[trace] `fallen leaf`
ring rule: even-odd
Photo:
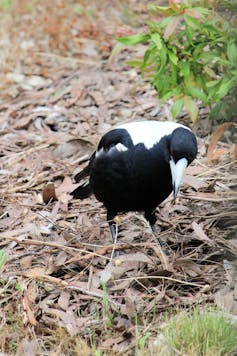
[[[230,158],[232,163],[234,163],[236,161],[237,157],[237,144],[232,144],[230,148]]]
[[[119,262],[120,260],[119,267],[116,263],[116,260],[111,261],[105,268],[105,269],[100,272],[100,277],[102,282],[106,283],[110,280],[118,279],[119,278],[126,272],[133,270],[137,271],[140,265],[147,264],[152,265],[153,261],[146,255],[142,253],[134,253],[132,254],[128,254],[119,256]]]
[[[193,188],[197,191],[208,186],[208,183],[203,180],[199,179],[201,178],[193,177],[195,176],[185,174],[184,178],[183,179],[183,184],[186,184],[192,188]]]
[[[200,267],[196,263],[191,260],[186,259],[182,258],[178,258],[180,259],[175,260],[173,264],[174,268],[178,268],[177,267],[186,273],[190,276],[193,277],[197,277],[198,275],[202,275],[202,271]]]
[[[47,184],[43,190],[42,195],[44,203],[47,204],[51,201],[56,201],[57,199],[56,193],[55,191],[55,187],[54,183],[50,183],[52,182],[48,183]]]
[[[68,309],[70,297],[70,293],[66,291],[62,291],[60,294],[58,301],[58,304],[60,308],[66,311]]]
[[[23,308],[26,312],[28,319],[31,325],[36,326],[37,324],[37,322],[35,318],[29,298],[27,292],[25,292],[22,300]]]
[[[128,297],[125,298],[126,314],[130,320],[132,320],[136,314],[137,310],[136,309],[136,305],[133,300],[132,300]]]
[[[18,356],[22,355],[27,356],[35,356],[39,353],[37,351],[39,346],[38,342],[36,338],[31,340],[26,337],[20,342],[15,355]],[[0,356],[8,356],[5,354],[1,353]]]
[[[68,203],[72,198],[73,197],[69,194],[73,189],[73,184],[71,178],[67,176],[65,176],[63,181],[60,186],[55,189],[57,200],[59,200],[61,204],[60,205],[61,209],[66,212],[68,211]]]
[[[48,274],[49,274],[50,270],[49,272],[46,267],[36,267],[29,270],[25,271],[24,272],[24,276],[28,277],[29,278],[35,278],[37,279],[43,277]]]
[[[218,160],[224,152],[223,151],[215,152],[216,146],[219,140],[225,131],[229,128],[232,123],[231,122],[227,122],[222,124],[217,128],[217,129],[212,136],[207,152],[207,157],[209,161]]]
[[[193,221],[191,225],[192,228],[194,232],[195,237],[202,241],[203,241],[213,246],[216,243],[210,239],[206,234],[200,224],[199,224],[194,221]]]

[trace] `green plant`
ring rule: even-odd
[[[2,250],[0,250],[0,269],[2,269],[7,259],[7,257],[6,253]]]
[[[7,10],[9,10],[11,8],[13,1],[14,0],[0,0],[0,9]]]
[[[195,307],[189,312],[183,311],[173,317],[167,319],[162,333],[164,338],[162,347],[163,345],[169,346],[170,351],[169,356],[178,354],[211,356],[213,355],[220,356],[229,354],[237,349],[237,324],[232,322],[219,310],[213,307],[206,307],[203,309],[200,307]],[[164,354],[158,350],[160,355]]]
[[[188,0],[180,1],[169,0],[169,6],[158,6],[152,3],[149,8],[153,16],[162,15],[162,19],[147,21],[147,31],[142,34],[137,34],[118,38],[117,49],[125,45],[133,46],[139,43],[145,44],[146,50],[142,60],[135,60],[128,62],[130,65],[138,67],[155,88],[162,104],[171,97],[174,101],[171,111],[173,117],[177,117],[184,107],[189,113],[192,121],[196,121],[198,117],[198,101],[207,106],[212,106],[226,96],[231,89],[237,86],[237,51],[236,38],[237,30],[226,20],[216,13],[211,2],[197,1]]]
[[[105,321],[105,326],[106,328],[110,328],[112,326],[112,322],[113,316],[110,311],[109,304],[109,300],[107,292],[106,285],[105,283],[101,281],[101,283],[103,294],[103,303],[102,312],[103,318]]]
[[[22,292],[24,290],[23,285],[19,282],[17,282],[15,286],[15,287],[18,292]]]
[[[151,335],[152,335],[151,332],[146,332],[145,335],[144,335],[140,338],[139,339],[138,343],[139,351],[144,353],[146,349],[146,344]]]

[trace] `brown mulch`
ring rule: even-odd
[[[114,352],[131,351],[135,346],[137,327],[141,336],[148,331],[155,332],[166,311],[199,303],[217,303],[233,314],[237,314],[236,292],[236,244],[237,213],[235,124],[210,123],[204,116],[194,128],[198,134],[199,157],[188,169],[180,194],[175,204],[170,196],[157,210],[159,235],[165,242],[170,254],[167,259],[140,213],[130,213],[122,216],[120,227],[120,258],[111,261],[112,246],[103,206],[92,197],[83,201],[73,200],[69,193],[76,186],[73,181],[73,173],[78,167],[82,168],[92,152],[101,134],[117,123],[138,119],[166,120],[169,115],[169,104],[160,109],[155,91],[139,77],[137,72],[126,64],[126,59],[142,54],[143,48],[128,49],[116,55],[112,62],[108,60],[116,35],[139,31],[141,18],[134,12],[128,24],[123,1],[109,10],[107,1],[91,5],[94,14],[91,18],[83,0],[79,3],[86,11],[78,15],[72,8],[73,2],[55,2],[57,9],[49,19],[45,18],[49,9],[39,0],[30,17],[16,4],[10,21],[16,25],[8,34],[10,60],[5,62],[0,103],[0,248],[8,258],[1,268],[0,305],[3,330],[16,321],[12,315],[22,316],[18,326],[21,331],[0,335],[1,352],[10,352],[9,343],[10,338],[16,339],[11,351],[24,350],[25,340],[47,339],[52,329],[63,328],[71,336],[77,335],[102,349],[108,349]],[[141,14],[144,4],[137,2]],[[23,33],[24,39],[20,42],[18,33]],[[15,16],[20,12],[25,22]],[[45,44],[46,33],[51,40]],[[129,1],[130,11],[135,2]],[[39,30],[32,32],[35,25]],[[45,349],[50,349],[46,342]]]

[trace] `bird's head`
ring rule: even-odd
[[[171,171],[174,199],[176,198],[184,173],[186,167],[196,158],[197,152],[197,141],[195,136],[190,130],[185,128],[180,127],[175,129],[171,135],[170,140],[169,150],[170,156],[170,160],[169,162]]]

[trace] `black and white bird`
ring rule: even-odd
[[[132,122],[121,125],[111,130],[104,135],[99,142],[97,150],[93,153],[87,166],[74,177],[77,183],[88,176],[89,180],[78,187],[71,193],[75,198],[83,199],[89,197],[92,193],[101,202],[102,202],[107,210],[107,220],[109,224],[112,237],[113,243],[117,243],[117,227],[115,218],[118,213],[122,213],[130,211],[143,211],[145,217],[150,224],[153,231],[156,220],[155,209],[162,202],[173,192],[175,198],[176,198],[184,173],[185,169],[195,158],[197,154],[197,141],[195,136],[189,128],[183,125],[171,121],[162,122],[154,121],[148,121]]]

